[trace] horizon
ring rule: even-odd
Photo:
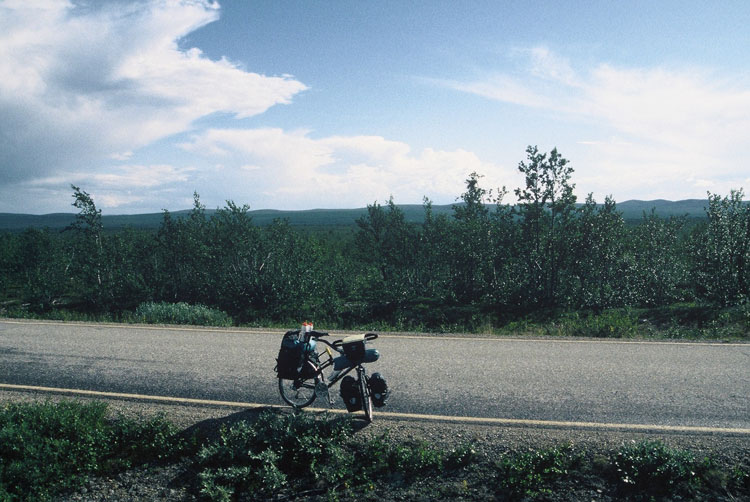
[[[363,206],[335,208],[316,207],[312,208],[296,209],[258,208],[248,207],[248,213],[265,211],[278,212],[304,212],[327,211],[355,211],[366,210],[369,203]],[[192,206],[179,209],[171,209],[165,208],[158,211],[153,211],[129,213],[110,213],[97,206],[103,217],[132,216],[159,215],[166,211],[173,214],[192,211]],[[657,203],[676,204],[688,202],[708,202],[708,198],[690,198],[677,200],[657,199],[646,200],[638,199],[630,199],[623,201],[614,201],[618,206],[631,203],[642,204]],[[1,214],[42,217],[56,215],[76,215],[78,211],[58,211],[47,213],[22,213],[6,211],[0,211]],[[463,204],[458,200],[452,203],[440,204],[432,204],[433,207],[444,208]],[[399,207],[424,207],[422,203],[395,203]],[[221,206],[211,207],[204,207],[205,211],[212,212],[225,208],[226,204]],[[580,207],[583,203],[578,199],[575,204]],[[503,203],[503,205],[517,205],[517,201],[512,203]],[[597,205],[603,205],[603,201],[596,201]],[[375,201],[382,206],[388,204]],[[495,204],[487,202],[488,207]],[[745,204],[750,204],[750,201],[745,201]],[[238,204],[241,208],[243,204]]]
[[[391,0],[370,4],[340,2],[255,2],[195,0],[47,0],[41,3],[0,0],[0,103],[0,212],[42,215],[72,211],[71,183],[88,192],[105,215],[159,214],[165,206],[191,208],[194,191],[206,207],[222,207],[225,200],[277,210],[352,209],[362,201],[418,206],[425,196],[436,205],[452,205],[471,172],[480,173],[484,189],[509,187],[506,203],[515,203],[512,190],[524,182],[517,168],[530,144],[546,153],[556,148],[575,170],[572,179],[579,201],[592,192],[596,200],[702,200],[708,192],[723,195],[750,185],[743,147],[750,144],[750,62],[745,54],[750,42],[750,4],[738,0],[712,4],[694,0],[595,4],[497,1],[404,3]]]

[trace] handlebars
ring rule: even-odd
[[[323,340],[324,343],[326,343],[334,348],[339,349],[340,349],[343,344],[343,340],[341,338],[330,343]],[[374,340],[378,338],[378,334],[374,333],[367,333],[361,336],[365,337],[364,338],[364,341],[370,341]]]

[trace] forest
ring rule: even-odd
[[[184,303],[222,310],[238,325],[278,324],[314,320],[316,324],[341,328],[365,326],[431,330],[474,330],[532,319],[563,315],[597,316],[619,309],[689,308],[692,312],[739,313],[744,327],[750,326],[750,209],[739,189],[727,195],[708,194],[705,221],[687,224],[685,218],[645,213],[637,224],[627,224],[610,196],[598,205],[591,194],[580,204],[575,197],[571,164],[554,149],[546,154],[531,146],[518,167],[526,182],[513,191],[517,204],[506,204],[507,189],[483,189],[479,173],[470,174],[451,214],[433,214],[430,200],[424,199],[424,223],[409,223],[392,199],[384,204],[372,203],[350,233],[300,232],[282,218],[263,226],[255,225],[247,207],[230,202],[208,216],[197,192],[191,212],[178,218],[165,210],[157,231],[128,229],[104,232],[101,213],[89,193],[72,185],[76,220],[63,231],[40,229],[0,233],[0,316],[49,316],[55,312],[74,312],[94,316],[104,314],[116,320],[147,302]]]

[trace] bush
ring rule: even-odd
[[[255,423],[240,422],[229,428],[221,428],[219,441],[203,446],[198,453],[196,462],[200,495],[209,500],[230,500],[242,493],[251,493],[266,497],[291,484],[306,485],[313,481],[329,488],[344,478],[353,476],[353,456],[344,449],[344,443],[353,435],[349,417],[334,420],[305,413],[282,415],[266,412],[261,415]]]
[[[396,474],[407,476],[442,470],[444,461],[444,454],[440,451],[430,447],[426,442],[422,441],[411,444],[392,444],[385,435],[367,442],[358,453],[361,458],[361,464],[369,477],[378,476],[388,476]]]
[[[372,486],[374,481],[381,478],[421,476],[468,465],[475,451],[469,446],[458,448],[446,453],[421,442],[410,444],[394,444],[384,436],[362,443],[353,441],[353,430],[350,417],[346,416],[331,420],[327,415],[317,416],[307,413],[284,415],[267,412],[260,415],[254,423],[240,422],[229,428],[223,428],[217,441],[200,448],[196,463],[198,474],[198,491],[205,499],[218,501],[233,500],[244,493],[262,499],[278,494],[283,490],[296,493],[312,488],[333,496],[337,490],[353,488],[360,485]]]
[[[551,449],[537,451],[505,457],[497,463],[498,485],[499,492],[505,494],[512,499],[521,499],[551,492],[550,486],[556,481],[566,478],[572,468],[581,462],[582,456],[573,453],[570,445]]]
[[[638,331],[637,324],[637,319],[627,311],[613,310],[605,311],[598,315],[593,315],[585,318],[581,324],[575,332],[575,336],[583,336],[601,338],[631,338],[637,335]]]
[[[231,317],[224,312],[219,310],[210,308],[203,305],[190,305],[184,302],[176,303],[161,303],[147,302],[139,305],[136,310],[135,315],[135,320],[140,322],[152,324],[175,324],[190,325],[213,326],[231,326],[233,323]]]
[[[612,463],[619,488],[624,493],[655,497],[670,495],[688,494],[693,493],[702,483],[702,479],[711,466],[709,461],[698,462],[693,455],[685,451],[671,449],[659,441],[644,441],[625,445],[615,453]]]
[[[0,411],[0,499],[5,500],[47,500],[57,493],[80,488],[90,474],[103,474],[127,468],[135,464],[167,458],[180,452],[182,443],[177,437],[175,428],[161,418],[141,422],[123,418],[109,420],[106,404],[100,403],[83,404],[72,401],[64,401],[56,404],[48,402],[41,404],[7,404]]]
[[[613,309],[604,311],[598,314],[592,313],[585,315],[574,312],[562,315],[559,320],[550,322],[545,327],[545,333],[549,335],[586,337],[601,338],[631,338],[638,335],[638,324],[637,317],[628,310]]]

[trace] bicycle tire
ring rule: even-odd
[[[295,379],[297,380],[281,379],[278,380],[279,392],[284,402],[295,408],[303,408],[313,403],[317,397],[315,391],[319,378],[317,377],[309,379]]]
[[[362,403],[362,408],[366,422],[371,423],[373,418],[373,405],[369,387],[367,383],[366,371],[362,368],[359,372],[359,377],[360,391]]]

